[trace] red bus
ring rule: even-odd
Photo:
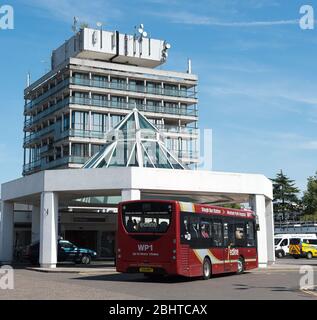
[[[148,276],[161,275],[179,275],[189,277],[196,277],[201,276],[205,279],[209,279],[212,274],[239,272],[258,267],[256,231],[257,229],[254,211],[246,210],[240,210],[200,204],[187,203],[176,201],[154,200],[139,200],[119,203],[118,213],[117,250],[116,268],[118,272],[141,273]]]

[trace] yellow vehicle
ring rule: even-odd
[[[317,257],[317,239],[309,239],[292,238],[290,241],[289,252],[293,257],[297,259],[297,258],[304,257],[308,259],[312,259],[313,257]]]

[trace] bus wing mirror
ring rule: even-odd
[[[255,222],[256,231],[260,231],[260,227],[258,214],[257,216],[256,214],[255,220],[256,224]]]

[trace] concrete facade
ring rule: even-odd
[[[62,168],[81,168],[86,161],[100,150],[106,141],[106,134],[120,121],[136,107],[163,133],[166,146],[184,163],[195,169],[199,160],[198,151],[198,106],[197,92],[198,76],[190,73],[154,69],[166,61],[162,57],[166,41],[145,38],[137,40],[133,37],[115,32],[102,31],[102,37],[99,30],[84,28],[52,53],[52,70],[28,86],[24,91],[24,152],[23,175],[27,175],[43,170]],[[113,44],[113,37],[118,39]],[[149,40],[151,49],[149,53]]]

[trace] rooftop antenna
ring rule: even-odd
[[[31,83],[31,75],[29,70],[27,73],[27,80],[26,81],[27,87],[29,87]]]
[[[77,26],[79,19],[78,17],[74,16],[73,19],[72,31],[75,33],[77,33]]]
[[[167,59],[168,55],[168,51],[171,47],[171,43],[170,45],[167,41],[164,41],[163,45],[162,56],[162,60],[164,63]]]
[[[190,74],[192,73],[192,63],[191,59],[188,59],[188,68],[187,73]]]
[[[139,54],[142,55],[142,42],[144,37],[145,39],[148,35],[148,34],[144,29],[144,25],[145,24],[141,23],[138,28],[137,31],[138,31],[138,35],[137,38],[139,42]]]
[[[144,24],[141,23],[138,28],[139,37],[139,41],[142,41],[144,37],[145,38],[146,38],[148,34],[147,33],[144,29]]]

